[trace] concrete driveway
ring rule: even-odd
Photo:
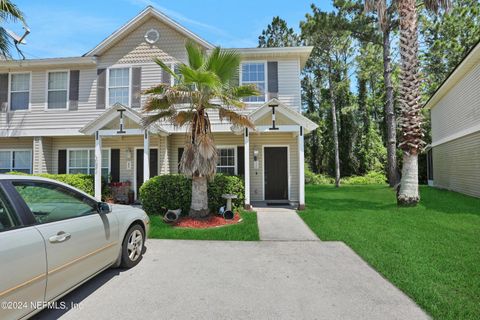
[[[137,267],[126,271],[108,270],[68,295],[62,300],[68,303],[79,303],[79,308],[65,311],[45,310],[34,319],[238,319],[428,319],[427,315],[411,300],[377,273],[344,244],[339,242],[301,241],[276,241],[242,242],[148,240],[146,256]]]

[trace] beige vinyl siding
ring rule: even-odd
[[[135,174],[135,159],[136,153],[135,148],[143,149],[143,136],[123,136],[125,137],[107,138],[102,138],[102,148],[120,149],[120,180],[125,181],[127,180],[133,183]],[[95,146],[94,137],[56,137],[52,139],[52,159],[53,173],[58,173],[58,150],[67,149],[78,148],[93,149]],[[153,134],[150,138],[150,148],[158,148],[159,156],[158,172],[161,173],[162,162],[161,164],[162,154],[165,154],[165,144],[160,143],[162,138]],[[131,158],[127,160],[127,149],[131,150]],[[127,169],[127,162],[131,160],[131,168]]]
[[[289,147],[289,161],[290,175],[289,179],[290,183],[289,187],[290,201],[298,201],[299,197],[299,179],[298,156],[298,151],[297,138],[291,133],[250,133],[250,168],[251,190],[251,201],[263,201],[263,146],[267,145],[270,146],[280,145]],[[185,134],[175,134],[169,137],[170,168],[173,173],[178,172],[178,148],[183,148],[185,143]],[[218,146],[244,146],[243,136],[225,133],[214,134],[215,144]],[[259,150],[259,169],[254,171],[253,158],[253,151],[255,148]]]
[[[80,70],[79,101],[79,106],[77,111],[60,110],[46,110],[46,81],[47,69],[36,70],[32,71],[31,82],[31,106],[30,111],[20,111],[4,113],[0,114],[0,131],[5,130],[13,131],[18,130],[40,130],[44,132],[50,129],[79,129],[100,114],[103,110],[96,110],[96,105],[95,101],[96,95],[96,69],[80,69],[72,65],[71,70],[78,69]],[[15,69],[11,72],[18,72],[22,69]]]
[[[185,45],[186,37],[180,33],[154,18],[151,18],[115,44],[103,54],[99,58],[98,63],[100,67],[107,67],[116,64],[134,64],[151,63],[153,58],[156,57],[166,62],[186,61],[186,54]],[[155,29],[159,31],[160,37],[159,41],[154,44],[148,44],[144,37],[146,32],[151,29]]]
[[[449,142],[433,147],[433,170],[434,186],[459,192],[474,196],[480,197],[480,131]]]
[[[301,98],[300,67],[300,63],[299,59],[290,59],[288,60],[278,60],[278,99],[286,104],[286,105],[291,107],[300,112],[301,104]]]
[[[480,124],[480,64],[477,64],[474,68],[459,81],[431,110],[432,134],[432,141],[434,144],[438,141]]]
[[[288,158],[290,175],[289,176],[289,193],[291,201],[298,201],[299,197],[299,175],[297,138],[291,133],[263,133],[259,134],[253,133],[250,136],[250,157],[251,201],[264,201],[263,186],[263,146],[289,146],[289,151]],[[256,148],[259,152],[259,166],[258,170],[254,170],[253,157],[253,152]]]
[[[281,125],[298,125],[298,124],[294,122],[294,121],[287,117],[283,114],[278,112],[276,112],[275,116],[275,120],[276,126]],[[256,125],[264,125],[271,126],[272,124],[272,117],[271,113],[272,112],[268,113],[263,117],[257,121],[256,120]]]
[[[7,150],[16,149],[32,149],[33,151],[33,138],[29,137],[12,137],[8,138],[0,138],[0,149],[9,149]]]
[[[33,137],[33,173],[51,173],[53,168],[52,157],[52,139],[48,137]]]

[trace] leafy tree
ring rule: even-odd
[[[286,21],[277,16],[272,19],[272,21],[262,33],[259,37],[259,43],[258,47],[289,47],[296,46],[300,45],[300,40],[298,36],[292,28],[288,27]]]
[[[175,85],[160,84],[144,92],[149,96],[143,110],[146,114],[144,126],[149,126],[163,120],[167,121],[176,126],[188,128],[184,151],[180,163],[180,169],[186,175],[192,177],[192,194],[191,207],[189,215],[195,218],[201,218],[209,215],[207,186],[208,179],[213,177],[216,172],[217,152],[213,139],[208,112],[218,112],[221,121],[227,120],[234,125],[243,127],[254,128],[253,124],[248,117],[236,112],[244,108],[241,98],[260,94],[254,86],[236,86],[233,80],[237,78],[240,62],[240,55],[232,50],[223,50],[218,47],[208,54],[192,42],[187,42],[186,47],[188,59],[188,64],[180,64],[178,68],[179,76],[159,59],[154,60],[158,65],[176,79]]]
[[[9,0],[0,0],[0,56],[7,58],[11,57],[10,53],[11,45],[10,39],[6,31],[2,26],[5,22],[18,21],[25,23],[25,20],[23,14],[14,3]]]

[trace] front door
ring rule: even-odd
[[[136,154],[136,184],[137,188],[136,192],[138,198],[140,188],[143,183],[144,179],[143,154],[143,149],[137,149]],[[150,154],[149,158],[150,164],[150,178],[158,175],[158,149],[150,149]]]
[[[265,196],[265,200],[288,200],[288,147],[264,147],[264,178]]]

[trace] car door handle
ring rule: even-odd
[[[58,235],[51,236],[49,239],[50,242],[53,243],[58,243],[63,242],[71,238],[71,234],[67,233],[63,232],[65,231],[61,231],[56,234]]]

